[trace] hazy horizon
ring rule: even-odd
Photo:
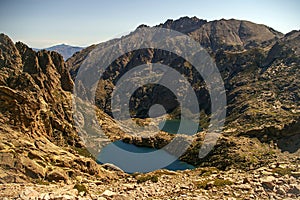
[[[287,33],[291,31],[300,29],[300,14],[298,10],[300,2],[296,0],[283,1],[273,0],[244,2],[235,0],[225,2],[221,1],[192,1],[166,0],[162,2],[157,0],[151,1],[138,1],[134,0],[126,2],[120,0],[106,1],[75,1],[59,0],[47,1],[29,0],[25,1],[7,0],[2,0],[0,8],[0,14],[1,22],[0,31],[6,34],[14,40],[14,42],[21,41],[34,48],[44,48],[61,44],[84,47],[106,41],[113,38],[119,37],[132,31],[141,24],[146,24],[150,26],[156,25],[164,22],[169,19],[175,20],[185,16],[191,17],[195,16],[209,21],[223,19],[233,19],[246,20],[260,24],[264,24],[274,29],[283,33]]]

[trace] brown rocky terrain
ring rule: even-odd
[[[232,169],[225,171],[220,171],[216,168],[200,168],[193,170],[177,171],[159,170],[145,174],[135,174],[122,176],[117,180],[112,180],[108,182],[104,182],[96,180],[80,179],[76,184],[54,183],[45,185],[35,184],[15,184],[15,183],[0,185],[1,195],[7,199],[13,198],[16,199],[39,199],[43,200],[50,199],[102,199],[161,199],[250,199],[295,199],[299,198],[300,189],[299,172],[295,172],[300,166],[282,162],[283,163],[270,163],[270,165],[246,172],[246,171]]]
[[[1,184],[12,182],[21,183],[35,181],[56,181],[61,180],[66,181],[82,174],[86,174],[86,176],[104,177],[103,170],[93,159],[85,157],[88,154],[84,148],[74,127],[71,106],[72,106],[71,91],[73,86],[73,82],[70,77],[69,73],[65,66],[62,56],[54,52],[42,51],[36,52],[29,48],[24,44],[19,42],[15,44],[5,34],[0,34],[1,62],[0,108],[1,112],[0,119],[1,126],[0,137],[0,149]]]
[[[168,199],[293,199],[300,198],[300,171],[299,148],[300,144],[299,121],[300,113],[299,96],[299,59],[300,31],[293,31],[284,35],[266,26],[238,20],[219,20],[209,22],[195,18],[184,17],[174,21],[170,20],[157,26],[179,31],[192,37],[204,47],[215,61],[225,84],[227,100],[227,113],[224,130],[212,152],[203,159],[198,159],[198,153],[207,130],[210,113],[209,97],[202,78],[196,75],[190,65],[185,60],[161,50],[147,49],[127,53],[115,61],[99,82],[95,99],[97,107],[97,121],[89,119],[92,115],[86,107],[83,99],[79,108],[82,114],[76,120],[84,127],[97,135],[99,131],[94,125],[99,123],[107,138],[96,141],[74,124],[72,109],[72,93],[77,73],[82,63],[95,48],[104,48],[114,43],[117,39],[89,47],[74,55],[65,63],[61,55],[55,52],[43,51],[36,52],[20,42],[14,43],[4,34],[0,35],[0,175],[0,197],[6,199]],[[161,148],[173,139],[173,135],[162,131],[155,135],[134,135],[135,130],[129,129],[127,134],[122,130],[111,116],[110,95],[115,84],[114,78],[119,77],[137,65],[158,62],[171,66],[186,76],[196,92],[200,106],[202,119],[200,123],[203,130],[192,137],[193,143],[180,159],[198,167],[193,170],[177,171],[159,170],[144,174],[127,174],[110,165],[99,166],[84,145],[103,146],[111,141],[120,140],[142,146]],[[178,104],[171,99],[165,98],[160,102],[155,101],[155,97],[169,92],[157,86],[139,89],[131,100],[132,115],[138,124],[150,123],[146,112],[153,103],[165,103],[169,116],[177,118]],[[87,139],[84,144],[78,135],[79,130]],[[81,88],[81,93],[89,93],[89,88]],[[171,153],[175,150],[169,149]]]

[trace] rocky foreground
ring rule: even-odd
[[[79,199],[156,199],[296,199],[300,198],[300,163],[298,158],[297,164],[278,163],[274,163],[267,167],[262,167],[255,170],[248,171],[236,170],[220,171],[215,168],[199,168],[194,170],[176,171],[160,170],[146,174],[124,174],[118,179],[104,180],[106,181],[96,180],[89,180],[78,176],[76,181],[54,183],[26,184],[10,184],[0,185],[0,196],[4,199],[39,199],[43,200],[56,199],[64,200]]]

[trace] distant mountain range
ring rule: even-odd
[[[61,44],[53,46],[46,48],[41,48],[49,51],[53,51],[57,52],[63,56],[64,60],[66,60],[71,57],[74,53],[75,53],[80,51],[85,48],[82,47],[72,46],[64,44]],[[32,48],[36,51],[41,50],[41,49],[36,48]]]

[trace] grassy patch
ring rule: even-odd
[[[209,168],[205,169],[201,169],[200,174],[198,175],[203,176],[209,176],[215,173],[217,173],[218,169],[214,168]]]
[[[72,147],[75,151],[77,151],[78,154],[85,157],[91,158],[95,160],[94,156],[85,148],[83,147],[84,148]]]
[[[275,168],[272,170],[274,174],[275,173],[276,173],[282,176],[287,175],[291,175],[292,170],[289,168]]]
[[[212,187],[223,187],[227,185],[232,185],[233,183],[232,181],[225,179],[221,179],[217,178],[213,180],[203,180],[201,181],[196,183],[197,187],[197,188],[204,189],[208,189]]]
[[[218,187],[222,187],[226,185],[232,185],[233,184],[230,180],[224,179],[220,179],[218,178],[214,180],[214,186]]]
[[[73,189],[77,189],[78,191],[78,193],[84,192],[84,194],[88,194],[88,191],[85,185],[77,183],[77,184],[74,185]]]
[[[37,181],[36,179],[36,184],[41,185],[49,185],[51,184],[47,181],[42,180],[38,179]]]
[[[208,189],[208,185],[209,187],[208,183],[211,181],[209,180],[204,180],[196,183],[197,187],[197,188],[204,189]]]
[[[154,183],[158,182],[158,176],[154,175],[139,175],[141,176],[137,176],[135,177],[137,181],[137,183],[142,183],[147,181],[150,180]]]

